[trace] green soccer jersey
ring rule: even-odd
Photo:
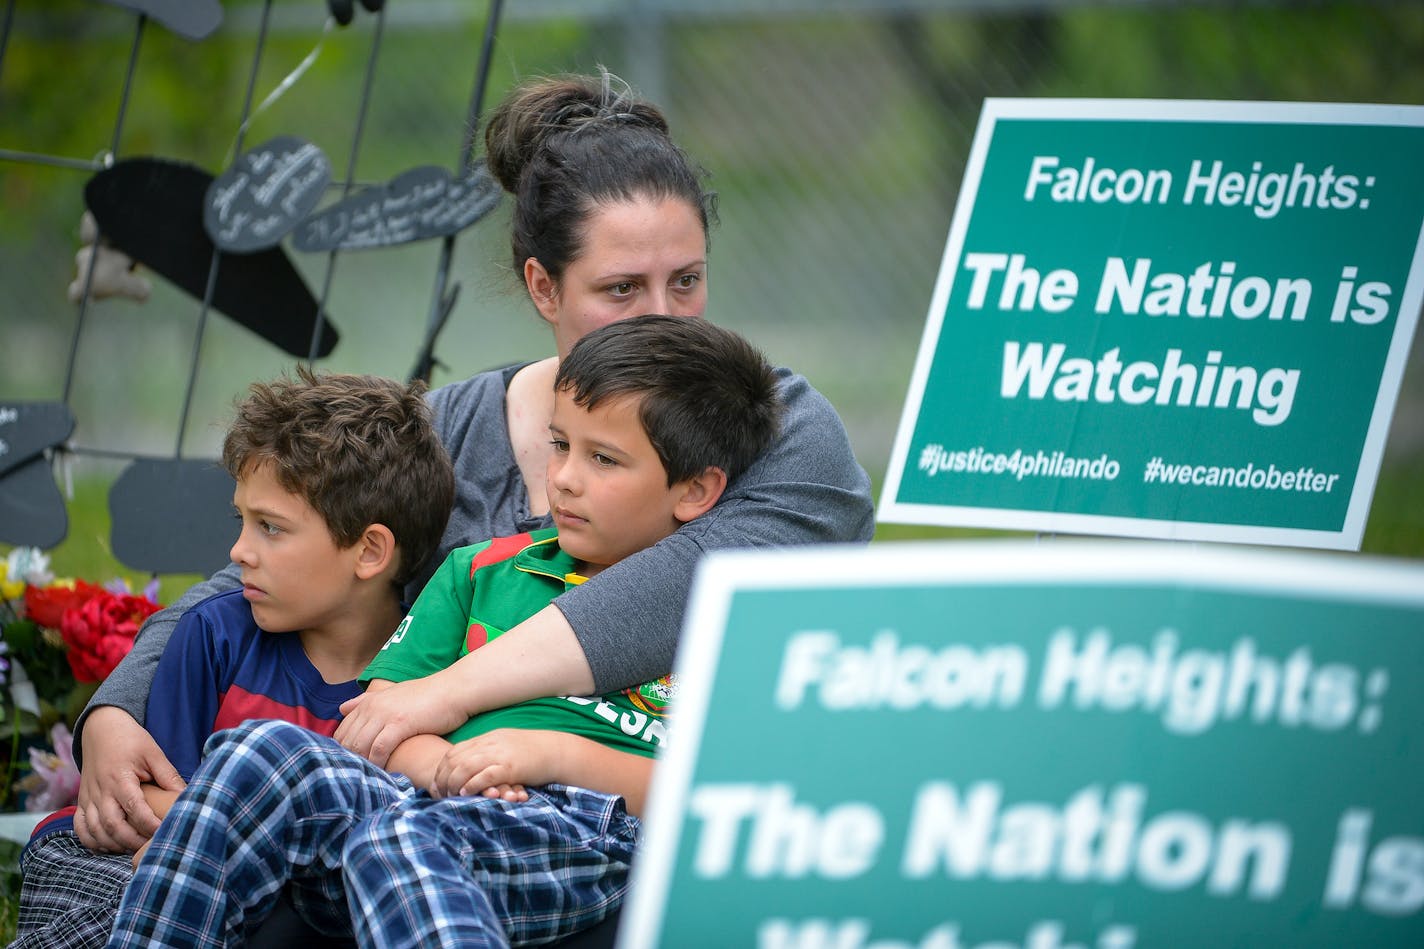
[[[365,682],[374,679],[405,681],[436,673],[534,614],[571,586],[584,581],[575,571],[579,564],[559,548],[555,529],[551,528],[454,549],[426,585],[407,616],[360,678]],[[617,749],[651,757],[665,739],[667,710],[675,688],[672,675],[615,694],[587,697],[570,696],[538,699],[476,715],[445,738],[454,743],[502,727],[551,730],[577,734]]]

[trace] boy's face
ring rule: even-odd
[[[301,496],[287,491],[275,478],[271,463],[250,466],[237,481],[233,501],[242,529],[229,558],[241,567],[243,593],[259,626],[270,633],[322,629],[354,607],[351,593],[355,584],[354,547],[343,550],[336,545],[323,518]]]
[[[575,404],[571,393],[558,391],[550,428],[553,447],[545,477],[550,509],[562,549],[585,564],[589,575],[653,544],[675,531],[680,523],[674,513],[688,483],[667,484],[667,474],[638,417],[640,400],[636,395],[606,400],[590,411]]]

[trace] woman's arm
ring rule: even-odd
[[[875,529],[869,479],[854,457],[844,426],[832,406],[801,377],[779,369],[783,406],[782,425],[775,443],[729,487],[715,507],[652,547],[628,557],[555,600],[583,654],[593,679],[592,693],[605,693],[655,678],[671,669],[696,564],[707,550],[868,541]]]
[[[86,727],[95,710],[103,706],[112,706],[124,710],[139,727],[146,723],[146,707],[159,660],[181,617],[188,609],[215,594],[241,587],[240,569],[232,563],[210,578],[191,587],[174,603],[150,616],[143,624],[129,653],[101,684],[76,722],[74,733],[74,753],[76,764],[83,770]],[[96,754],[102,754],[102,740],[88,743]]]
[[[142,845],[158,827],[158,820],[139,787],[146,781],[177,792],[184,784],[179,774],[144,727],[147,701],[159,660],[182,614],[211,595],[240,586],[238,567],[231,565],[208,580],[195,585],[173,604],[148,618],[142,627],[131,652],[104,681],[76,723],[74,734],[74,757],[82,772],[74,827],[83,845],[105,852],[130,852]]]
[[[142,782],[151,782],[176,791],[184,786],[182,779],[152,737],[123,709],[113,706],[102,706],[91,710],[89,727],[95,750],[82,772],[74,824],[79,839],[86,847],[102,852],[126,853],[136,851],[157,831],[159,819],[145,799],[140,787]]]
[[[715,507],[650,548],[633,555],[558,597],[554,604],[419,684],[402,683],[377,697],[367,694],[342,707],[347,718],[337,736],[343,745],[384,767],[391,750],[413,734],[446,734],[475,714],[539,697],[605,693],[654,679],[671,669],[695,566],[705,550],[729,548],[868,541],[874,528],[869,478],[854,458],[842,423],[829,403],[802,378],[781,369],[782,425],[776,442],[727,491]]]
[[[374,688],[342,705],[344,718],[335,736],[345,747],[390,770],[401,771],[390,755],[409,738],[423,734],[443,735],[455,730],[476,714],[545,696],[592,694],[592,677],[575,635],[559,610],[550,605],[509,631],[459,659],[449,667],[420,679],[391,683],[378,690]],[[410,775],[418,785],[428,783]]]
[[[406,774],[415,786],[428,788],[433,784],[436,766],[453,745],[447,740],[438,734],[416,734],[397,745],[383,765],[388,771]],[[383,679],[373,679],[368,683],[365,695],[371,696],[403,684]],[[412,682],[425,682],[424,678]]]

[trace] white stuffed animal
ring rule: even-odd
[[[98,300],[120,295],[143,303],[149,298],[152,288],[151,282],[136,271],[137,265],[129,256],[99,239],[98,226],[91,212],[86,211],[81,219],[80,234],[83,245],[76,254],[75,261],[78,275],[68,288],[68,297],[71,303],[78,303],[84,292],[86,275],[92,261],[94,269],[90,290],[91,297]]]

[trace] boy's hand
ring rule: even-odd
[[[380,767],[385,767],[393,750],[408,738],[420,734],[444,735],[463,725],[468,718],[454,696],[447,694],[448,679],[443,672],[420,679],[397,683],[373,679],[365,693],[342,704],[339,708],[344,717],[333,736],[342,746],[365,757]]]
[[[159,819],[147,802],[140,787],[140,782],[150,782],[177,793],[185,784],[152,737],[128,713],[117,707],[105,706],[92,711],[85,723],[85,756],[75,816],[75,830],[81,842],[91,849],[106,852],[132,852],[141,847],[157,829]]]
[[[154,813],[161,820],[166,818],[180,792],[167,789],[152,783],[144,783],[141,787],[146,801]]]
[[[528,800],[525,785],[536,786],[553,782],[562,740],[567,737],[563,733],[522,729],[498,729],[455,744],[437,766],[434,780],[428,790],[435,798],[481,795],[519,802]]]

